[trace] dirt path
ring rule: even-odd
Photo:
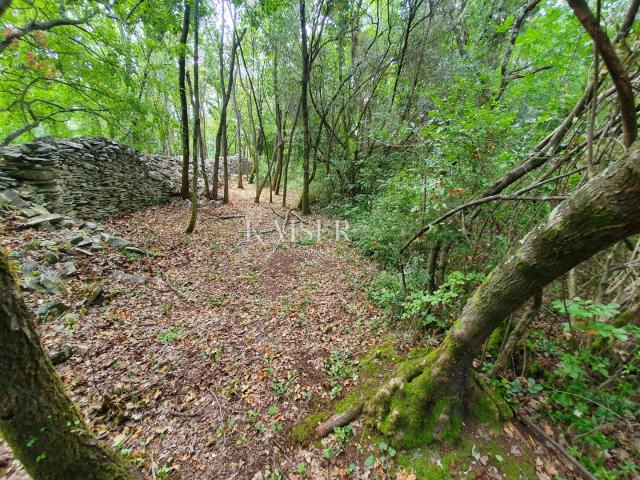
[[[345,243],[333,240],[335,224],[319,217],[308,218],[309,228],[316,229],[316,219],[326,224],[320,244],[298,233],[296,241],[282,242],[275,221],[282,227],[288,211],[271,204],[254,205],[252,189],[231,189],[231,206],[201,206],[196,231],[189,239],[183,233],[190,209],[183,200],[120,217],[107,223],[114,231],[154,254],[134,260],[117,252],[99,261],[84,261],[70,287],[75,301],[92,285],[104,281],[105,300],[98,305],[79,310],[73,325],[44,324],[42,335],[47,347],[69,343],[82,352],[58,368],[69,391],[98,431],[100,438],[152,466],[149,473],[160,478],[170,468],[173,478],[249,478],[271,466],[294,465],[286,452],[288,427],[304,418],[314,400],[329,399],[330,387],[322,365],[332,351],[347,351],[356,356],[377,342],[378,335],[367,325],[378,313],[364,298],[363,288],[374,270]],[[289,213],[288,235],[298,219]],[[117,280],[111,273],[117,270],[128,274]],[[247,240],[247,220],[253,233]]]

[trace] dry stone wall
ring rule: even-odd
[[[0,191],[7,189],[25,190],[41,202],[49,211],[81,218],[106,218],[122,212],[131,211],[166,201],[179,192],[180,178],[180,161],[178,157],[144,154],[131,147],[103,138],[75,138],[66,140],[40,139],[30,143],[0,148]]]

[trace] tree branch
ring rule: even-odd
[[[616,89],[618,96],[618,101],[622,119],[623,135],[623,141],[626,147],[630,146],[637,136],[637,122],[635,110],[635,101],[631,82],[623,65],[618,57],[612,44],[606,32],[594,16],[585,0],[567,0],[575,15],[593,40],[608,70]]]

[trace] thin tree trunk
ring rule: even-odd
[[[223,136],[223,178],[224,182],[223,191],[223,203],[228,205],[229,201],[229,183],[228,160],[228,152],[227,129],[225,125]]]
[[[139,479],[143,478],[123,458],[98,441],[84,421],[83,417],[66,394],[62,383],[43,349],[33,323],[32,315],[21,298],[5,251],[0,248],[0,372],[0,433],[33,479],[62,480],[86,480]]]
[[[534,294],[533,298],[533,302],[531,306],[515,325],[512,330],[498,355],[491,371],[491,375],[495,375],[507,368],[516,348],[524,336],[529,326],[538,316],[542,301],[542,289]]]
[[[308,88],[310,77],[310,60],[308,48],[306,18],[306,9],[305,0],[300,0],[299,3],[301,39],[302,61],[301,97],[300,104],[302,113],[303,127],[303,188],[301,200],[301,210],[303,215],[310,214],[309,196],[310,178],[309,166],[310,156],[310,134],[309,119],[308,96]]]
[[[283,190],[282,197],[282,206],[286,207],[287,196],[288,178],[288,172],[291,154],[293,143],[293,137],[297,126],[300,109],[300,103],[299,101],[297,107],[293,125],[290,132],[287,153],[284,168]]]
[[[236,146],[237,168],[237,173],[238,177],[237,188],[243,189],[243,166],[242,147],[241,138],[242,124],[240,108],[239,108],[237,100],[237,81],[233,87],[233,98],[232,96],[234,110],[236,119]],[[240,75],[241,73],[239,68],[236,75]]]
[[[192,233],[195,228],[197,216],[197,198],[198,194],[197,187],[198,157],[198,150],[200,142],[200,106],[199,83],[199,71],[198,67],[199,53],[199,0],[194,0],[194,54],[193,77],[194,102],[193,155],[192,161],[193,165],[192,172],[192,181],[191,214],[190,221],[185,233]]]
[[[181,122],[182,144],[182,156],[181,197],[185,199],[189,198],[189,131],[188,108],[186,96],[185,79],[186,68],[185,63],[186,41],[187,41],[190,18],[190,7],[189,2],[185,1],[183,24],[180,42],[179,71],[179,91],[181,107]]]

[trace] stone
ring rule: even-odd
[[[41,273],[39,279],[39,283],[50,293],[58,295],[62,293],[66,288],[66,284],[58,275],[51,271],[48,270]]]
[[[82,228],[85,228],[89,230],[96,230],[97,228],[97,224],[93,222],[87,222],[85,223],[84,223]]]
[[[149,178],[159,181],[164,181],[165,179],[163,175],[158,172],[154,171],[149,171],[147,174]]]
[[[50,251],[46,251],[43,256],[44,261],[50,265],[57,264],[60,260],[60,254],[56,252]]]
[[[116,269],[113,273],[113,278],[118,281],[126,281],[143,285],[144,284],[148,283],[149,279],[147,276],[131,274],[126,273]]]
[[[45,289],[40,283],[38,278],[33,276],[28,276],[22,280],[22,288],[33,291],[45,291]]]
[[[76,234],[69,238],[68,241],[71,245],[77,245],[84,241],[86,238],[84,235],[80,234]]]
[[[19,228],[31,228],[48,222],[50,226],[52,222],[55,222],[63,218],[65,216],[58,214],[50,214],[46,215],[40,215],[29,220],[25,222],[19,223],[17,224]]]
[[[128,252],[144,256],[148,255],[148,252],[140,248],[132,246],[126,246],[124,249]]]
[[[37,262],[31,258],[27,258],[21,265],[21,271],[23,275],[29,275],[39,270],[39,266]]]
[[[36,227],[36,229],[42,231],[51,231],[55,230],[55,228],[52,223],[48,222],[50,221],[40,222]]]
[[[50,362],[55,366],[63,363],[73,356],[74,352],[73,347],[69,344],[64,344],[62,348],[53,352],[49,354]]]
[[[19,215],[30,219],[39,216],[48,215],[51,213],[47,209],[39,205],[34,205],[34,206],[23,209],[18,212]]]
[[[35,309],[36,315],[41,318],[45,318],[51,316],[56,316],[60,315],[69,309],[70,307],[59,300],[53,300],[42,305]]]
[[[29,207],[30,203],[26,201],[14,190],[10,189],[7,189],[0,192],[0,203],[4,202],[12,206],[17,209],[23,209]]]
[[[129,241],[123,238],[106,233],[101,233],[99,236],[100,239],[108,244],[113,247],[119,248],[128,246],[130,243]]]
[[[68,261],[61,264],[63,276],[68,277],[72,276],[76,274],[77,270],[75,263],[72,261]]]
[[[72,228],[75,226],[75,222],[70,218],[64,218],[58,223],[58,227],[68,229]]]

